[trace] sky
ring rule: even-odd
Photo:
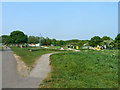
[[[74,39],[85,40],[89,40],[94,36],[98,36],[102,37],[104,36],[108,36],[114,39],[117,36],[118,32],[118,3],[116,2],[3,2],[2,5],[2,34],[5,35],[10,35],[11,32],[17,30],[19,30],[23,32],[29,36],[31,35],[35,36],[39,36],[40,34],[40,32],[43,37],[48,37],[52,39],[54,38],[58,40],[67,40]]]

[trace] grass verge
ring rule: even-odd
[[[40,58],[41,55],[53,52],[60,51],[58,50],[53,50],[41,49],[36,51],[30,52],[29,50],[33,48],[21,48],[15,47],[11,47],[12,51],[16,54],[21,57],[21,58],[27,66],[32,67],[35,63],[35,61],[39,58]]]
[[[0,50],[4,50],[4,49],[0,44]]]
[[[71,52],[59,53],[52,55],[51,55],[50,59],[52,68],[52,72],[50,74],[48,78],[44,79],[42,83],[41,83],[39,87],[42,88],[117,88],[118,86],[118,50],[105,50],[99,51],[89,50],[87,51],[83,50],[79,52]]]

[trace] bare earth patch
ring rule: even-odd
[[[27,66],[21,59],[21,57],[15,54],[13,54],[17,63],[17,69],[18,73],[22,76],[28,76],[31,70],[30,71],[30,67]]]

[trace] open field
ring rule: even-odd
[[[88,50],[83,50],[79,52],[70,52],[58,53],[51,56],[50,59],[52,68],[52,72],[49,74],[47,78],[43,80],[44,81],[40,84],[40,88],[117,88],[118,86],[118,50],[104,50],[100,51]]]

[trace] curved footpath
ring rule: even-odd
[[[48,72],[50,72],[49,60],[49,56],[52,54],[53,54],[55,53],[46,54],[41,56],[41,57],[38,61],[35,67],[30,73],[30,75],[25,77],[22,77],[18,74],[17,69],[16,61],[13,55],[13,53],[9,47],[7,50],[6,48],[3,52],[2,50],[2,88],[37,88],[41,81],[47,76]]]

